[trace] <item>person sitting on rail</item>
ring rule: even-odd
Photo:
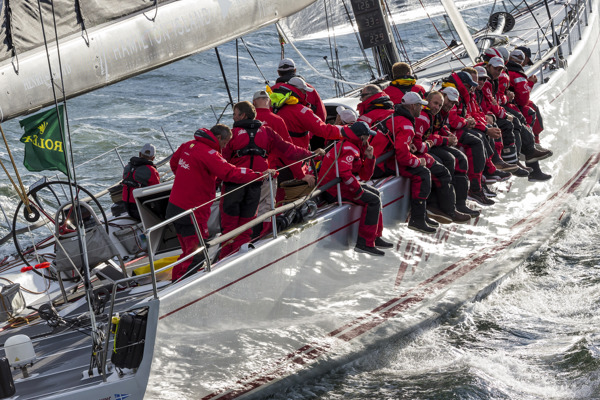
[[[497,148],[501,155],[502,160],[514,168],[505,170],[516,176],[526,177],[530,174],[525,168],[519,165],[518,160],[518,152],[520,140],[520,132],[517,130],[512,122],[513,116],[505,111],[505,109],[499,105],[495,95],[498,84],[498,78],[504,67],[503,59],[495,56],[485,67],[481,66],[475,66],[478,80],[478,86],[475,92],[476,99],[484,113],[495,116],[495,124],[501,129],[502,135],[501,142],[502,146]],[[495,174],[492,176],[485,176],[488,181],[492,178],[504,179],[501,175]],[[509,174],[506,179],[510,178]]]
[[[488,176],[497,175],[501,177],[505,180],[511,177],[510,172],[518,169],[518,166],[506,163],[500,156],[503,146],[502,135],[502,131],[497,125],[495,116],[491,113],[484,112],[480,104],[480,97],[478,97],[478,91],[483,85],[483,81],[479,81],[477,71],[472,67],[465,67],[461,71],[468,73],[472,82],[477,83],[471,87],[469,92],[470,100],[468,107],[469,113],[477,119],[485,124],[487,130],[485,135],[481,134],[484,139],[490,144],[488,150],[491,155],[487,160],[484,175],[485,180]],[[473,129],[478,130],[477,126]]]
[[[495,97],[501,107],[505,110],[507,114],[512,116],[512,124],[514,125],[515,139],[518,154],[525,156],[525,166],[519,160],[517,164],[521,168],[527,170],[529,181],[545,180],[546,174],[540,175],[541,170],[537,162],[551,156],[552,152],[535,144],[535,138],[532,129],[527,124],[526,119],[520,111],[518,106],[512,102],[515,96],[514,92],[510,89],[510,78],[505,69],[502,69],[498,78],[493,80],[493,87],[495,90]],[[486,69],[488,75],[492,76],[499,68],[494,68],[488,64],[491,59],[500,55],[505,65],[509,60],[509,51],[504,47],[490,48],[486,50],[482,57],[484,61],[483,65]],[[531,63],[531,60],[526,57],[525,63]],[[535,169],[530,166],[526,163],[532,164]],[[523,46],[517,49],[524,50]],[[500,64],[497,60],[493,63]]]
[[[248,168],[261,173],[269,169],[268,154],[276,150],[286,159],[296,161],[313,156],[313,152],[286,141],[279,136],[268,126],[263,126],[262,122],[256,119],[256,109],[249,101],[243,101],[234,105],[232,138],[223,149],[223,157],[234,166]],[[221,219],[221,227],[223,235],[247,223],[256,217],[261,195],[261,187],[265,186],[262,190],[268,193],[270,189],[269,182],[255,182],[248,184],[242,184],[224,179],[221,192],[222,196],[220,201]],[[251,242],[252,229],[247,229],[229,241],[223,244],[220,255],[221,259],[237,251],[245,243]],[[314,155],[324,155],[325,151],[321,149],[316,149]]]
[[[357,107],[359,114],[358,120],[366,122],[371,128],[377,132],[377,136],[370,138],[370,143],[373,147],[376,160],[384,154],[394,150],[394,145],[393,134],[387,128],[385,122],[391,117],[394,112],[394,105],[387,94],[380,89],[377,85],[365,85],[361,90],[360,95],[361,102]],[[387,158],[387,160],[376,165],[373,177],[378,178],[395,175],[396,171],[394,157]]]
[[[357,242],[353,250],[377,256],[382,256],[386,253],[378,248],[392,248],[393,244],[386,241],[382,238],[383,225],[381,195],[379,191],[371,186],[360,182],[354,174],[358,174],[361,180],[366,181],[370,179],[374,169],[375,161],[373,151],[373,147],[368,144],[369,137],[377,134],[371,130],[365,122],[360,121],[342,128],[342,140],[338,142],[328,151],[320,170],[323,175],[323,186],[336,178],[336,159],[338,165],[341,195],[343,199],[363,206],[359,227]],[[335,202],[337,197],[337,184],[324,191],[324,197],[331,202]]]
[[[537,75],[527,76],[523,68],[523,64],[526,60],[525,54],[520,50],[514,50],[510,55],[510,59],[506,66],[509,74],[511,87],[515,94],[513,108],[518,108],[525,118],[527,125],[531,127],[535,140],[534,146],[540,151],[546,153],[535,160],[526,161],[526,165],[534,170],[529,175],[529,180],[535,182],[549,180],[553,176],[543,173],[539,165],[539,161],[552,155],[552,151],[539,147],[539,135],[543,129],[543,123],[541,114],[538,107],[530,100],[530,92],[537,80]]]
[[[410,179],[411,183],[411,215],[408,228],[426,233],[432,233],[436,232],[435,226],[440,225],[427,218],[426,213],[427,200],[431,193],[432,185],[432,176],[436,187],[437,201],[440,211],[436,215],[448,216],[451,222],[455,217],[457,221],[465,222],[471,218],[469,216],[456,211],[455,206],[456,202],[455,193],[451,183],[451,177],[449,171],[440,163],[435,160],[431,155],[426,153],[419,156],[413,154],[416,150],[413,143],[415,135],[415,119],[420,116],[423,105],[428,105],[427,101],[422,100],[419,94],[412,92],[405,94],[400,104],[396,105],[393,117],[386,122],[387,129],[394,133],[395,141],[395,156],[399,174]],[[436,210],[432,209],[432,214]]]
[[[203,239],[208,239],[209,235],[207,224],[211,212],[210,207],[215,197],[216,179],[240,184],[249,183],[273,171],[268,170],[261,174],[248,168],[240,168],[228,163],[221,155],[221,149],[230,141],[232,134],[230,128],[222,124],[218,124],[209,129],[198,129],[194,135],[194,139],[181,145],[173,155],[170,161],[170,165],[175,177],[166,212],[166,218],[172,218],[187,210],[195,208],[194,214]],[[174,225],[182,251],[180,259],[190,254],[198,248],[199,241],[191,216],[185,216],[175,221]],[[176,266],[172,270],[172,280],[176,281],[188,272],[189,267],[193,265],[189,272],[195,272],[204,259],[204,255],[200,253]]]
[[[273,111],[285,121],[290,136],[294,144],[305,149],[309,149],[310,137],[314,135],[321,137],[327,140],[335,140],[341,138],[340,127],[336,125],[331,125],[324,122],[307,106],[306,95],[314,90],[307,85],[304,80],[298,77],[292,77],[288,82],[283,83],[272,91],[271,96]],[[309,184],[312,188],[315,183],[314,175],[310,175],[310,179],[306,177],[308,170],[299,168],[295,169],[288,168],[280,171],[279,178],[279,184],[287,180],[296,179],[306,180]],[[278,201],[282,199],[278,197]]]
[[[482,205],[487,206],[496,204],[483,193],[482,174],[487,163],[490,170],[494,172],[493,165],[491,159],[494,148],[490,145],[487,134],[475,128],[482,129],[495,136],[499,137],[501,133],[500,129],[486,126],[482,119],[477,120],[469,114],[470,98],[470,90],[477,85],[467,72],[461,71],[453,74],[443,82],[441,92],[445,94],[444,105],[441,112],[445,122],[457,137],[459,145],[465,148],[469,163],[469,172],[470,186],[468,198]]]
[[[416,76],[414,76],[410,65],[404,62],[397,62],[392,67],[392,72],[393,78],[388,87],[383,90],[395,105],[400,103],[404,95],[409,92],[414,92],[419,93],[421,97],[425,97],[425,89],[420,85],[416,84]]]
[[[456,136],[444,125],[443,119],[440,113],[444,103],[444,94],[437,91],[432,91],[428,93],[426,100],[429,104],[423,107],[420,115],[415,122],[415,129],[416,133],[414,141],[418,153],[429,153],[446,167],[452,176],[452,185],[454,188],[456,196],[456,210],[473,218],[479,217],[480,211],[470,209],[466,204],[469,186],[469,180],[467,175],[468,167],[468,160],[466,155],[456,147],[458,140]],[[437,217],[437,221],[442,222]]]
[[[132,191],[137,188],[151,186],[160,183],[160,177],[156,167],[153,162],[155,155],[155,148],[152,144],[146,143],[143,146],[138,155],[131,158],[128,164],[124,167],[122,185],[122,196],[128,215],[133,219],[140,221],[140,215]]]
[[[279,76],[276,81],[275,85],[273,85],[272,90],[274,90],[294,77],[300,78],[304,80],[303,76],[298,75],[294,61],[288,58],[284,58],[279,63],[277,71]],[[326,122],[327,113],[326,108],[320,96],[315,88],[306,82],[306,86],[312,89],[311,91],[307,91],[306,96],[306,103],[319,118],[324,122]]]

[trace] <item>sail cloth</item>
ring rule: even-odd
[[[24,128],[25,132],[19,141],[25,144],[24,166],[30,171],[58,170],[68,175],[64,152],[64,144],[60,127],[64,127],[64,120],[63,105],[59,105],[58,110],[58,115],[56,108],[52,108],[46,111],[38,113],[20,121],[20,125]]]
[[[151,9],[155,4],[154,0],[53,0],[59,39],[74,33],[83,32],[84,28],[88,29],[146,9]],[[2,0],[0,4],[0,19],[2,23],[0,29],[0,61],[44,45],[37,0]],[[52,12],[52,5],[50,0],[42,0],[41,3],[47,40],[51,42],[55,40]],[[159,4],[170,0],[158,0]]]

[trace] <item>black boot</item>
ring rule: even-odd
[[[532,168],[533,170],[529,175],[528,180],[531,182],[541,182],[546,181],[552,178],[552,176],[548,174],[543,173],[539,165],[539,161],[535,161],[535,162],[528,163],[526,164],[527,166]]]
[[[426,204],[424,200],[414,199],[411,202],[411,216],[408,225],[409,229],[419,231],[425,233],[435,233],[436,229],[428,225],[425,220],[426,210]]]
[[[377,237],[375,240],[375,246],[379,248],[393,248],[394,246],[394,244],[390,242],[388,242],[381,237]]]
[[[365,239],[359,236],[357,240],[357,243],[354,249],[357,253],[358,252],[364,253],[376,256],[384,256],[385,254],[386,253],[374,247],[367,246],[366,241]]]

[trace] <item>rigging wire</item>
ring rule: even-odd
[[[248,46],[245,42],[242,36],[240,39],[242,43],[246,49],[250,57],[251,58],[262,77],[264,81],[265,84],[268,84],[269,82],[270,81],[266,78],[257,62],[256,61],[253,55]]]
[[[424,5],[422,0],[418,0],[421,5],[432,25],[440,38],[446,46],[446,47],[464,67],[465,66],[467,65],[458,56],[454,51],[454,49],[450,47],[435,24],[431,16]]]
[[[387,16],[389,24],[392,28],[393,33],[395,37],[396,37],[400,47],[399,50],[402,55],[407,62],[412,68],[412,64],[408,55],[408,52],[403,41],[398,28],[396,24],[394,23],[392,15],[392,11],[387,0],[384,0],[384,5],[387,11]],[[396,47],[398,48],[398,44]]]
[[[64,109],[66,124],[66,131],[68,142],[68,147],[70,154],[71,164],[68,163],[67,148],[64,149],[64,155],[67,166],[67,176],[72,203],[76,211],[76,216],[78,225],[77,234],[79,241],[79,246],[82,254],[83,268],[83,279],[87,301],[90,308],[90,317],[92,325],[92,335],[94,339],[94,346],[100,345],[101,341],[101,335],[97,329],[95,317],[92,308],[92,297],[91,293],[92,287],[89,274],[89,264],[87,256],[87,251],[85,239],[85,229],[80,204],[78,204],[78,195],[73,194],[73,188],[71,184],[71,174],[74,183],[77,187],[77,180],[74,166],[75,166],[72,148],[72,145],[66,100],[66,95],[64,85],[64,79],[62,71],[62,65],[56,20],[56,15],[54,6],[54,2],[51,2],[51,8],[53,20],[57,54],[63,99]],[[41,26],[46,52],[51,83],[54,99],[56,113],[59,114],[59,108],[54,79],[43,18],[41,0],[38,0],[38,7]],[[64,142],[65,127],[62,125],[60,115],[58,121],[61,138]]]
[[[220,119],[227,108],[227,106],[233,106],[234,103],[229,85],[226,76],[222,62],[219,52],[218,47],[215,47],[215,51],[218,61],[219,65],[223,78],[226,88],[229,99],[229,104],[226,105],[221,115],[218,120],[220,120]]]
[[[340,79],[323,74],[318,70],[310,63],[293,43],[289,40],[278,21],[275,24],[278,30],[282,36],[286,41],[286,43],[289,43],[296,52],[309,68],[315,72],[319,76],[325,79],[336,81],[350,85],[364,86],[364,83],[351,82],[346,80]]]

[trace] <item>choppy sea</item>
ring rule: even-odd
[[[419,333],[409,340],[390,343],[360,359],[274,398],[283,399],[585,399],[600,398],[600,228],[600,188],[599,184],[590,195],[573,206],[573,213],[549,242],[523,263],[521,268],[484,300],[464,306],[437,327]],[[209,51],[69,101],[68,116],[79,183],[95,193],[120,179],[122,166],[117,154],[126,162],[146,141],[157,145],[157,159],[169,155],[172,148],[190,139],[196,128],[211,126],[218,121],[231,125],[231,107],[226,107],[229,99],[215,53]],[[284,55],[295,59],[300,73],[326,98],[338,95],[329,76],[335,53],[330,50],[329,42],[335,43],[340,59],[338,67],[346,80],[362,82],[369,79],[371,62],[364,59],[347,27],[338,28],[334,41],[326,39],[327,27],[311,20],[323,12],[321,1],[315,8],[288,23],[294,30],[295,43],[311,65],[305,64],[288,44]],[[274,28],[267,28],[219,48],[233,102],[250,99],[254,91],[263,89],[267,79],[274,84],[276,65],[281,56],[278,37]],[[429,13],[445,40],[452,40],[447,23],[432,0],[427,1],[409,0],[396,5],[395,18],[408,56],[414,61],[440,47],[442,42],[426,17]],[[463,1],[458,5],[489,3],[483,7],[465,10],[465,20],[473,29],[483,27],[492,7],[510,7],[511,2]],[[7,179],[3,177],[0,181],[0,203],[9,221],[18,200]],[[24,156],[18,140],[22,133],[16,120],[2,124],[18,164]],[[19,166],[24,183],[29,186],[43,175],[31,173]],[[343,19],[343,7],[330,8],[338,20]],[[6,233],[4,216],[0,214],[0,234]],[[0,248],[0,253],[9,254],[12,250],[10,243]],[[0,156],[7,165],[9,158],[3,150]]]

